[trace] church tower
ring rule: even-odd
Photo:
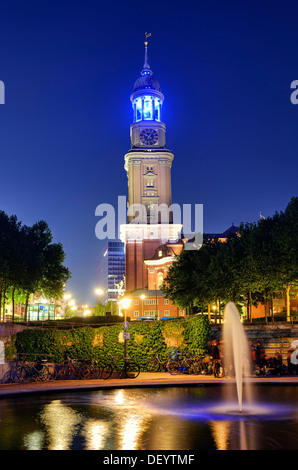
[[[133,121],[130,128],[131,145],[131,149],[125,156],[125,168],[127,172],[128,180],[128,205],[141,204],[146,208],[146,214],[143,213],[143,222],[147,223],[151,210],[151,222],[154,221],[154,209],[155,205],[166,204],[169,208],[172,202],[171,189],[171,167],[174,156],[170,151],[166,149],[166,127],[162,120],[162,107],[164,99],[159,83],[153,74],[148,61],[148,43],[146,39],[145,44],[145,54],[144,65],[139,78],[135,82],[131,99],[133,114]],[[128,222],[132,221],[132,216],[128,216]]]
[[[146,33],[144,65],[140,75],[136,81],[130,98],[132,106],[133,121],[130,127],[131,148],[124,157],[125,161],[124,167],[127,173],[128,181],[128,211],[127,224],[121,226],[121,240],[125,243],[126,261],[126,290],[131,291],[138,289],[148,289],[148,266],[145,262],[154,256],[158,247],[167,242],[174,244],[178,242],[182,226],[178,224],[173,224],[173,215],[171,209],[172,200],[171,181],[171,169],[174,156],[166,147],[166,127],[162,120],[162,109],[164,97],[159,84],[150,67],[148,59],[148,42]]]

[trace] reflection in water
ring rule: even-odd
[[[27,450],[41,450],[43,447],[44,437],[44,433],[40,431],[35,431],[33,432],[28,434],[24,436],[24,445]]]
[[[216,447],[216,450],[227,450],[228,448],[228,441],[230,430],[230,422],[228,421],[213,421],[213,419],[210,423],[210,426]]]
[[[60,400],[54,400],[49,404],[44,406],[44,408],[41,414],[41,419],[46,428],[48,444],[48,450],[68,450],[70,447],[77,427],[81,420],[80,415],[72,408],[64,405]]]
[[[131,399],[131,395],[129,390],[117,390],[114,395],[114,403],[110,403],[111,408],[117,415],[118,424],[117,429],[117,449],[124,450],[136,450],[140,448],[140,439],[147,428],[151,416],[147,409],[146,403],[139,402]]]
[[[83,449],[88,450],[198,450],[277,449],[298,449],[298,418],[296,403],[296,387],[260,387],[258,406],[251,408],[244,406],[245,413],[235,413],[235,407],[228,408],[221,400],[221,388],[211,387],[115,390],[92,392],[77,392],[53,396],[43,395],[34,398],[22,397],[17,400],[7,399],[0,402],[0,420],[1,424],[0,449],[57,450]],[[281,392],[287,404],[282,406],[279,401]]]
[[[99,420],[93,419],[88,419],[85,423],[82,433],[85,439],[85,444],[86,442],[85,449],[88,450],[102,450],[105,448],[105,444],[110,433],[109,423],[103,422]]]

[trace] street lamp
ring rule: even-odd
[[[129,307],[131,303],[131,299],[127,298],[123,298],[120,302],[125,314],[124,316],[125,322],[126,320],[126,316],[127,310]]]
[[[121,302],[121,305],[124,311],[124,322],[126,322],[126,316],[127,310],[129,307],[131,303],[131,299],[127,298],[123,298],[120,302]],[[124,361],[128,360],[127,359],[127,340],[126,335],[125,333],[124,340]]]
[[[99,288],[97,288],[96,290],[95,288],[95,293],[98,295],[103,295],[104,293],[103,289]]]

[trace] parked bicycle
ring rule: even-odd
[[[168,357],[165,361],[161,361],[158,354],[153,358],[149,359],[146,364],[146,368],[148,372],[157,372],[161,370],[163,370],[167,371],[168,369],[169,358]]]
[[[10,381],[14,383],[18,383],[21,370],[21,369],[23,366],[24,362],[24,358],[22,357],[16,357],[13,362],[13,364],[9,372]]]
[[[46,364],[47,359],[43,359],[35,362],[34,361],[27,363],[27,362],[22,365],[17,367],[13,375],[14,381],[19,383],[23,382],[42,381],[50,381],[50,373],[48,368]]]
[[[78,363],[75,359],[73,359],[67,358],[67,359],[57,372],[57,379],[67,380],[76,379],[82,379],[87,377],[88,373],[86,365]]]
[[[101,371],[100,378],[105,380],[111,377],[114,370],[120,372],[120,377],[133,378],[137,378],[140,372],[140,367],[133,359],[127,358],[122,359],[117,356],[111,356],[111,362],[102,368]]]
[[[187,357],[183,357],[185,358],[180,358],[177,360],[170,360],[168,363],[167,368],[169,372],[171,375],[175,375],[183,373],[186,374],[190,373],[192,362],[191,358]]]
[[[100,376],[100,371],[101,373],[100,367],[98,367],[90,360],[86,360],[81,363],[82,367],[81,372],[82,378],[87,379],[98,379]]]

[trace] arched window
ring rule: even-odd
[[[163,282],[164,277],[163,276],[163,272],[158,272],[158,286],[160,289]]]

